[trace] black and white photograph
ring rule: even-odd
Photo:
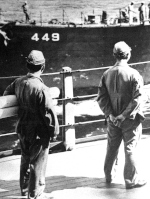
[[[150,160],[149,156],[150,146],[150,1],[92,0],[0,0],[0,199],[142,199],[150,199]]]

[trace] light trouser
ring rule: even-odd
[[[133,24],[133,12],[131,11],[129,11],[129,24]]]
[[[26,144],[21,142],[21,146],[22,152],[20,170],[20,182],[21,194],[24,195],[28,195],[28,198],[31,198],[38,199],[43,192],[45,188],[45,175],[47,163],[48,156],[49,150],[49,144],[47,144],[47,139],[46,142],[45,142],[38,140],[36,140],[34,144],[32,146],[28,152],[28,150],[26,151],[25,145]]]
[[[138,173],[136,161],[136,148],[139,141],[141,137],[142,131],[142,125],[140,122],[138,117],[136,117],[135,120],[127,119],[123,122],[120,128],[115,126],[111,121],[108,122],[108,126],[107,130],[108,132],[108,136],[107,151],[104,166],[104,170],[106,179],[111,181],[113,177],[112,174],[113,166],[118,154],[119,147],[121,143],[122,139],[124,141],[125,161],[124,172],[124,176],[125,184],[133,186],[132,185],[136,184],[139,179],[138,178]]]

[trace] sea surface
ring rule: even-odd
[[[116,1],[108,0],[59,0],[28,0],[29,9],[30,15],[32,20],[48,22],[52,19],[57,19],[61,22],[65,21],[68,22],[81,23],[84,15],[85,16],[92,14],[98,15],[102,15],[102,11],[106,11],[109,17],[119,17],[119,9],[124,8],[129,5],[131,1],[129,0],[124,1],[120,0],[114,0]],[[22,11],[22,6],[24,2],[23,0],[0,0],[0,20],[15,20],[24,21],[25,19],[24,13]],[[100,113],[98,108],[94,101],[86,101],[84,104],[80,103],[76,105],[76,120],[75,122],[91,120],[96,119],[100,119]],[[91,124],[86,127],[82,126],[76,129],[77,134],[76,135],[77,138],[89,137],[94,135],[98,135],[105,132],[103,127],[100,127],[99,123],[97,123],[92,125]],[[11,136],[9,137],[1,137],[0,142],[0,151],[18,147],[18,140],[17,136]],[[16,117],[13,118],[0,120],[0,124],[1,128],[0,130],[0,134],[10,133],[15,131]],[[61,110],[60,112],[61,107],[57,107],[60,108],[57,115],[61,116]],[[136,10],[140,4],[137,1]],[[145,3],[149,3],[146,0]],[[150,97],[147,98],[150,99]]]
[[[82,12],[84,17],[85,16],[91,14],[101,15],[102,11],[106,11],[109,17],[118,17],[119,15],[119,9],[121,9],[129,5],[131,1],[129,0],[124,1],[120,0],[114,0],[116,1],[108,0],[55,0],[28,0],[29,10],[31,17],[31,19],[38,21],[39,20],[46,21],[50,21],[50,20],[55,18],[59,20],[61,23],[63,20],[63,12],[64,14],[64,20],[70,22],[80,23],[82,19],[81,14]],[[22,11],[22,6],[24,2],[23,0],[0,0],[0,2],[1,16],[0,14],[1,19],[14,20],[24,20],[24,15]],[[139,1],[135,1],[135,7],[138,8],[140,4],[140,2]],[[146,0],[145,2],[147,5],[150,1]]]

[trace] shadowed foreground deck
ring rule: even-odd
[[[64,152],[52,154],[49,155],[47,170],[46,175],[46,189],[45,191],[49,193],[52,199],[97,199],[142,199],[140,198],[149,199],[150,197],[150,160],[149,156],[150,148],[150,135],[143,135],[143,137],[140,146],[139,145],[138,155],[140,159],[139,164],[141,175],[147,179],[148,181],[147,185],[141,188],[134,189],[130,190],[126,190],[124,185],[123,174],[124,157],[122,144],[119,154],[119,158],[118,165],[116,168],[116,177],[113,183],[109,186],[106,185],[104,177],[103,168],[103,164],[105,155],[106,145],[106,140],[104,140],[88,143],[78,144],[75,150],[71,152]],[[5,198],[10,199],[25,198],[20,196],[19,183],[19,173],[20,155],[16,156],[12,156],[3,158],[0,159],[0,197],[1,199]]]

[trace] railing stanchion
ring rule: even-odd
[[[72,71],[70,67],[63,67],[63,97],[66,98],[72,98],[73,96],[73,84]],[[71,126],[67,127],[63,127],[63,140],[66,151],[73,150],[75,147],[75,128],[74,126]],[[68,124],[73,124],[75,123],[74,112],[73,100],[71,99],[67,100],[64,100],[63,103],[63,124],[67,125]]]

